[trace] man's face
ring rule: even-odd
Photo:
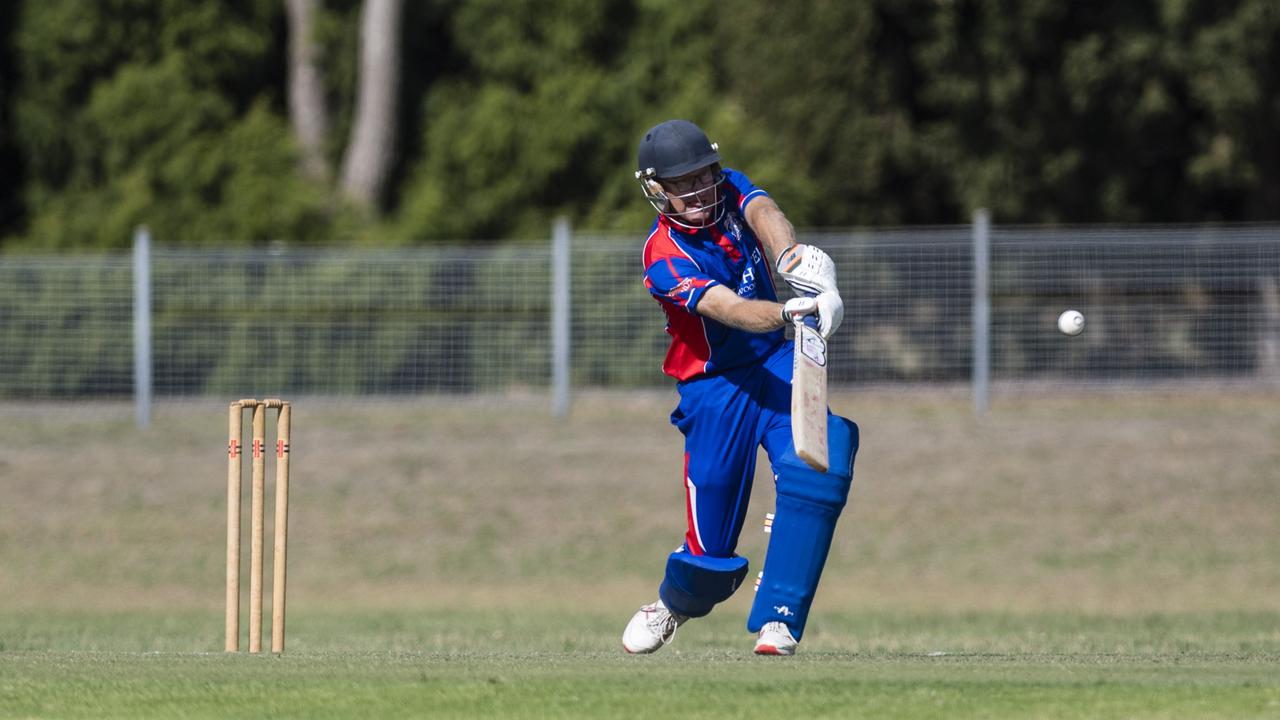
[[[713,165],[700,169],[679,177],[661,180],[662,187],[666,190],[673,214],[678,215],[681,221],[691,225],[700,226],[708,222],[717,200],[719,176],[718,167]]]

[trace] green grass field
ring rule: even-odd
[[[222,654],[225,408],[221,401],[160,406],[153,429],[138,433],[123,406],[2,405],[0,419],[0,717],[525,717],[1280,718],[1280,405],[1273,396],[1198,394],[999,398],[986,420],[974,421],[966,397],[943,394],[841,394],[832,405],[860,422],[864,436],[853,490],[799,656],[757,659],[744,625],[752,594],[747,587],[708,618],[685,625],[671,646],[650,657],[625,656],[617,638],[634,608],[653,598],[664,559],[683,531],[678,438],[666,422],[670,395],[584,397],[566,422],[551,421],[541,399],[437,400],[375,404],[298,400],[294,416],[288,648],[282,657]],[[766,542],[757,520],[772,509],[770,482],[762,469],[740,549],[758,569]]]

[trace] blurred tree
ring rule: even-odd
[[[289,113],[292,127],[303,152],[303,171],[317,182],[328,182],[332,173],[324,151],[329,126],[325,95],[324,77],[321,68],[322,49],[317,36],[316,24],[320,0],[287,0],[289,38]]]
[[[12,129],[12,100],[15,95],[14,82],[17,76],[14,49],[15,20],[18,7],[13,3],[2,3],[0,7],[0,240],[21,226],[23,219],[23,207],[21,196],[24,179],[20,163],[20,157]]]
[[[727,65],[727,96],[741,105],[751,132],[748,170],[757,167],[752,177],[777,197],[785,211],[801,226],[839,226],[930,221],[956,216],[954,201],[931,168],[932,154],[920,142],[914,103],[918,80],[910,50],[924,32],[925,20],[933,11],[933,3],[880,1],[870,2],[811,1],[784,4],[748,3],[720,17],[718,43]]]
[[[399,204],[406,178],[422,155],[423,99],[431,87],[439,80],[459,72],[462,64],[454,52],[449,28],[454,13],[463,0],[416,0],[402,6],[399,36],[402,61],[397,86],[395,136],[392,140],[391,162],[379,209],[395,209]],[[331,123],[325,142],[325,158],[330,167],[340,166],[352,137],[358,98],[362,0],[326,0],[318,10],[315,27],[316,44],[325,51],[317,58],[325,89],[325,107]]]
[[[451,33],[465,63],[459,73],[432,86],[423,105],[424,154],[404,195],[397,232],[414,239],[494,237],[525,233],[545,235],[549,220],[546,206],[571,201],[579,187],[564,187],[576,170],[592,163],[587,148],[607,130],[602,106],[613,93],[606,87],[602,60],[593,51],[607,48],[609,12],[624,9],[627,3],[589,0],[519,3],[485,0],[460,5],[451,22]]]
[[[1101,4],[1032,0],[1018,4],[1003,0],[959,0],[939,7],[929,36],[915,50],[923,81],[919,107],[928,144],[941,160],[959,208],[990,207],[999,221],[1048,222],[1143,219],[1143,211],[1178,197],[1178,148],[1185,146],[1186,114],[1177,72],[1178,40],[1161,32],[1157,11],[1152,2]]]
[[[636,143],[644,129],[668,117],[689,117],[710,129],[733,127],[737,109],[717,101],[721,63],[709,34],[719,14],[715,2],[576,0],[509,3],[499,0],[477,0],[458,7],[449,30],[463,66],[433,86],[422,105],[423,154],[404,191],[397,221],[387,232],[409,240],[510,237],[545,238],[552,218],[563,212],[589,228],[643,230],[652,214],[632,176]]]
[[[1204,4],[1199,13],[1190,12],[1184,3],[1165,0],[1165,16],[1185,31],[1195,30],[1187,52],[1185,77],[1194,112],[1206,119],[1193,128],[1185,161],[1193,197],[1198,200],[1186,219],[1275,219],[1280,205],[1280,144],[1276,130],[1280,125],[1280,5],[1272,0],[1244,0],[1232,3]]]
[[[364,208],[374,208],[384,195],[385,186],[392,170],[398,118],[397,109],[401,64],[402,0],[366,0],[361,17],[359,80],[355,120],[342,168],[342,191]]]
[[[1274,124],[1279,121],[1276,70],[1280,57],[1280,6],[1269,0],[1152,0],[1111,4],[992,0],[959,0],[941,5],[933,16],[933,32],[916,49],[923,82],[920,107],[930,145],[939,156],[961,209],[987,205],[1004,222],[1194,221],[1274,219],[1278,200],[1277,163],[1254,160],[1277,157]]]
[[[110,82],[97,85],[86,108],[79,113],[71,154],[78,160],[73,178],[57,193],[50,193],[35,213],[29,236],[44,247],[127,246],[134,227],[145,222],[164,242],[224,244],[258,243],[281,238],[309,239],[326,237],[328,213],[322,194],[296,173],[297,158],[287,125],[261,100],[238,117],[222,95],[190,85],[191,74],[182,58],[172,57],[154,65],[130,65],[120,70]]]
[[[70,0],[43,0],[22,5],[17,33],[21,84],[14,106],[16,134],[28,172],[25,199],[32,216],[22,244],[52,247],[127,245],[135,225],[145,222],[166,242],[242,243],[284,238],[325,239],[332,227],[326,193],[296,173],[298,153],[278,107],[283,57],[275,40],[281,7],[271,0],[190,3],[177,0],[110,0],[88,5]]]
[[[770,191],[799,226],[964,222],[974,206],[991,207],[998,222],[1276,220],[1280,185],[1275,128],[1280,119],[1280,5],[1273,0],[1139,0],[1123,3],[1065,3],[1054,0],[800,0],[786,4],[741,0],[730,10],[713,0],[284,0],[21,0],[0,5],[0,234],[8,245],[67,247],[125,245],[133,225],[145,221],[167,242],[331,241],[407,242],[545,236],[554,215],[568,214],[579,228],[641,232],[652,216],[632,177],[636,142],[644,129],[673,116],[697,121],[720,143],[724,157]],[[380,48],[388,60],[361,60]]]

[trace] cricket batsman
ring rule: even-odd
[[[669,418],[684,436],[683,476],[687,528],[682,545],[668,557],[657,600],[640,608],[627,625],[621,641],[629,654],[652,653],[670,642],[683,622],[706,615],[740,587],[748,574],[748,559],[734,553],[748,511],[758,447],[764,446],[773,471],[776,493],[775,513],[763,573],[746,626],[756,637],[755,654],[793,655],[801,639],[839,515],[847,499],[858,442],[858,426],[843,417],[828,414],[828,472],[817,472],[797,456],[792,440],[790,406],[794,346],[785,340],[783,327],[801,317],[816,314],[820,334],[827,339],[842,323],[843,307],[831,258],[817,246],[797,246],[793,227],[770,196],[739,171],[722,167],[718,148],[696,124],[683,120],[668,120],[647,131],[639,143],[637,177],[648,200],[658,212],[643,249],[644,284],[666,315],[670,344],[662,370],[676,380],[680,402]],[[768,263],[783,257],[789,258],[778,274],[803,296],[779,303]]]

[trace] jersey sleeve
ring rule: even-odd
[[[737,190],[738,198],[738,204],[737,209],[740,215],[745,216],[746,207],[753,201],[761,197],[768,197],[768,193],[762,189],[754,185],[746,175],[730,168],[725,168],[724,173],[727,180]]]
[[[708,289],[719,283],[704,272],[689,258],[682,256],[665,255],[654,259],[645,270],[644,283],[650,294],[661,303],[678,307],[695,314],[697,305]]]

